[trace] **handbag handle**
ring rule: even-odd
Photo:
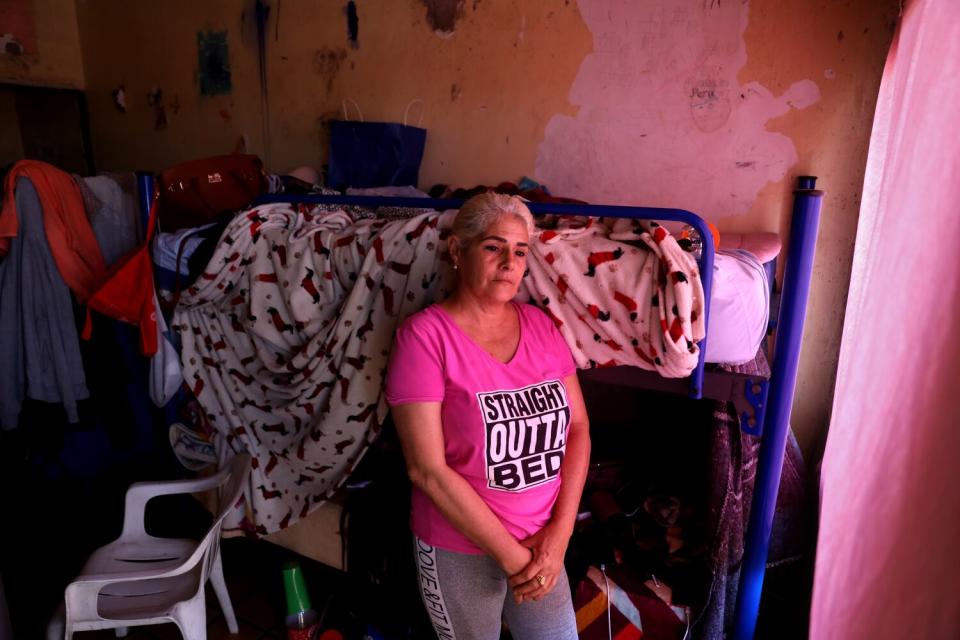
[[[344,98],[342,102],[342,107],[344,119],[345,121],[349,121],[350,119],[347,112],[347,102],[352,103],[356,110],[359,116],[359,121],[363,123],[364,118],[361,110],[357,102],[350,98]]]
[[[419,103],[421,108],[420,115],[416,126],[419,128],[421,127],[424,111],[424,102],[418,98],[411,101],[407,106],[404,112],[404,117],[403,122],[404,126],[408,126],[408,116],[410,108],[415,104]]]

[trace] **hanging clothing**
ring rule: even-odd
[[[102,255],[107,266],[111,266],[135,249],[143,239],[144,235],[137,198],[136,174],[120,174],[101,175],[85,178],[75,177],[84,200],[84,204],[90,224],[96,237]]]
[[[42,206],[43,225],[49,248],[61,276],[80,301],[85,301],[102,281],[106,274],[106,267],[95,235],[88,220],[80,191],[72,176],[46,163],[30,160],[23,160],[16,163],[8,173],[4,186],[4,200],[0,215],[0,258],[10,252],[11,239],[18,236],[20,224],[14,191],[18,176],[29,178]]]
[[[19,212],[18,234],[7,245],[8,254],[0,262],[0,381],[0,427],[11,430],[17,426],[22,403],[25,397],[48,402],[62,402],[70,423],[78,422],[77,401],[89,397],[81,358],[70,291],[60,274],[44,231],[44,212],[39,194],[29,179],[22,176],[16,182],[15,196],[6,201],[11,210]]]
[[[152,357],[158,351],[158,340],[156,314],[156,298],[154,289],[153,266],[149,251],[151,241],[156,224],[157,204],[155,200],[150,212],[145,241],[134,250],[114,264],[87,300],[87,319],[81,336],[86,340],[90,340],[92,329],[91,309],[139,328],[141,354]]]

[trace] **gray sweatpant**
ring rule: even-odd
[[[526,601],[518,605],[514,601],[508,585],[508,577],[494,560],[486,555],[464,554],[436,548],[414,536],[414,547],[421,597],[439,640],[499,640],[501,628],[501,619],[505,619],[514,640],[577,640],[576,622],[566,573],[561,575],[552,591],[538,601]]]

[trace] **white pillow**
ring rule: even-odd
[[[720,249],[715,255],[711,296],[710,314],[708,318],[706,356],[707,362],[738,364],[752,360],[755,356],[767,329],[770,305],[768,280],[762,265],[754,255],[748,251]]]

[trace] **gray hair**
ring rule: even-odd
[[[452,227],[453,234],[458,238],[461,246],[466,246],[478,238],[493,224],[503,216],[511,215],[521,220],[527,228],[528,233],[532,235],[534,231],[534,221],[530,211],[522,199],[518,197],[490,192],[486,192],[473,197],[463,204],[455,217]]]

